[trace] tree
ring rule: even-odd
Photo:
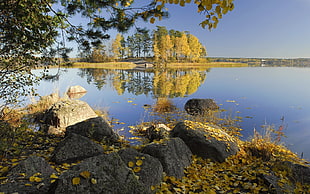
[[[40,80],[31,71],[32,68],[40,66],[43,64],[50,64],[53,62],[50,58],[40,54],[48,51],[48,47],[53,45],[58,34],[57,28],[61,28],[61,23],[58,17],[50,15],[50,9],[46,8],[46,4],[41,4],[40,0],[23,1],[9,0],[9,1],[0,1],[0,99],[3,104],[0,104],[0,108],[8,104],[16,103],[21,96],[26,96],[34,92],[32,88],[27,88]],[[52,55],[57,54],[53,50]]]
[[[114,59],[118,59],[122,57],[122,53],[124,49],[124,47],[122,47],[122,43],[121,41],[125,38],[119,33],[118,33],[112,43],[112,49],[113,57]]]
[[[189,58],[190,60],[195,62],[196,60],[197,62],[200,57],[202,52],[202,48],[203,48],[202,44],[200,43],[198,38],[191,34],[188,34],[188,43],[190,50]]]
[[[190,50],[188,43],[187,35],[183,32],[181,33],[181,37],[176,37],[175,43],[176,43],[175,47],[175,51],[177,60],[181,60],[179,59],[184,58],[188,57],[191,51]]]

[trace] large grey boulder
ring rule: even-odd
[[[74,166],[70,169],[62,174],[59,178],[51,188],[50,193],[61,194],[71,194],[75,193],[92,194],[98,193],[111,194],[143,194],[148,193],[144,190],[144,186],[139,182],[137,178],[133,173],[122,160],[117,153],[113,153],[106,155],[106,154],[88,158],[83,161],[79,164]]]
[[[85,102],[78,100],[71,100],[67,99],[58,102],[51,106],[49,110],[44,114],[42,121],[45,126],[47,126],[43,129],[48,132],[50,134],[61,134],[65,132],[66,127],[91,118],[97,117],[97,115],[91,107]]]
[[[8,172],[7,176],[8,180],[6,184],[0,184],[0,192],[9,193],[18,193],[22,194],[33,193],[46,193],[50,185],[50,174],[57,173],[49,164],[44,158],[36,156],[29,156],[28,158],[22,161]]]
[[[74,133],[73,133],[69,135],[63,140],[58,144],[53,153],[51,160],[59,164],[64,163],[69,163],[78,161],[87,158],[99,155],[99,154],[103,154],[104,151],[102,146],[94,142],[88,138],[84,137]]]
[[[99,141],[112,142],[110,143],[116,142],[119,140],[119,136],[113,131],[112,127],[108,124],[106,120],[101,117],[94,117],[96,118],[91,118],[86,120],[67,127],[66,130],[66,135],[68,135],[72,133],[75,133],[95,140],[101,142]]]
[[[219,108],[219,107],[213,99],[189,99],[184,106],[184,108],[188,114],[193,115],[201,115],[205,114],[210,111],[218,110]]]
[[[173,139],[164,140],[163,139],[161,143],[154,143],[154,142],[147,145],[143,148],[142,153],[148,154],[156,158],[158,158],[161,163],[163,167],[164,173],[165,171],[168,176],[173,176],[177,178],[182,178],[184,175],[184,168],[190,165],[192,160],[191,158],[192,154],[190,150],[183,141],[179,138],[171,138]]]
[[[149,193],[152,193],[151,186],[160,184],[162,180],[163,176],[163,168],[159,160],[147,154],[143,154],[132,148],[127,148],[119,151],[118,153],[127,166],[133,170],[135,174],[139,177],[139,181],[144,185]]]
[[[217,126],[205,124],[197,122],[189,121],[185,121],[177,124],[171,132],[172,137],[178,137],[182,139],[190,149],[192,153],[200,157],[205,158],[209,158],[215,161],[222,162],[228,157],[237,153],[239,149],[236,140],[218,127]]]

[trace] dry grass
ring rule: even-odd
[[[153,111],[155,112],[162,113],[173,112],[176,108],[174,104],[173,106],[173,102],[170,99],[166,98],[158,98],[156,103],[153,107]]]
[[[79,62],[75,62],[69,67],[78,68],[94,68],[111,69],[132,69],[136,67],[137,66],[133,63],[129,62],[115,62],[101,63],[97,63]]]

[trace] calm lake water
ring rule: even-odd
[[[70,85],[81,85],[89,92],[80,99],[87,102],[94,108],[108,110],[110,118],[118,119],[126,124],[120,124],[115,126],[116,129],[137,124],[149,118],[143,105],[148,104],[152,105],[156,103],[156,99],[163,97],[169,97],[177,107],[182,108],[188,99],[195,98],[213,98],[226,112],[236,116],[244,117],[240,124],[243,131],[243,139],[246,139],[253,134],[254,127],[259,132],[263,124],[274,125],[277,130],[282,124],[284,127],[283,131],[287,137],[282,138],[286,146],[299,155],[303,153],[303,157],[310,160],[310,68],[274,67],[244,67],[240,68],[215,68],[204,70],[176,70],[149,72],[126,70],[84,69],[61,69],[59,77],[53,80],[44,80],[37,88],[40,95],[46,95],[58,90],[60,94],[64,94]],[[51,69],[49,74],[54,75],[59,70]]]

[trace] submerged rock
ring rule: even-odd
[[[236,140],[218,127],[213,125],[208,125],[197,122],[189,121],[185,121],[177,124],[172,131],[171,134],[174,137],[178,137],[182,139],[190,149],[192,153],[200,157],[205,158],[209,158],[215,161],[222,162],[228,157],[237,153],[239,149]]]

